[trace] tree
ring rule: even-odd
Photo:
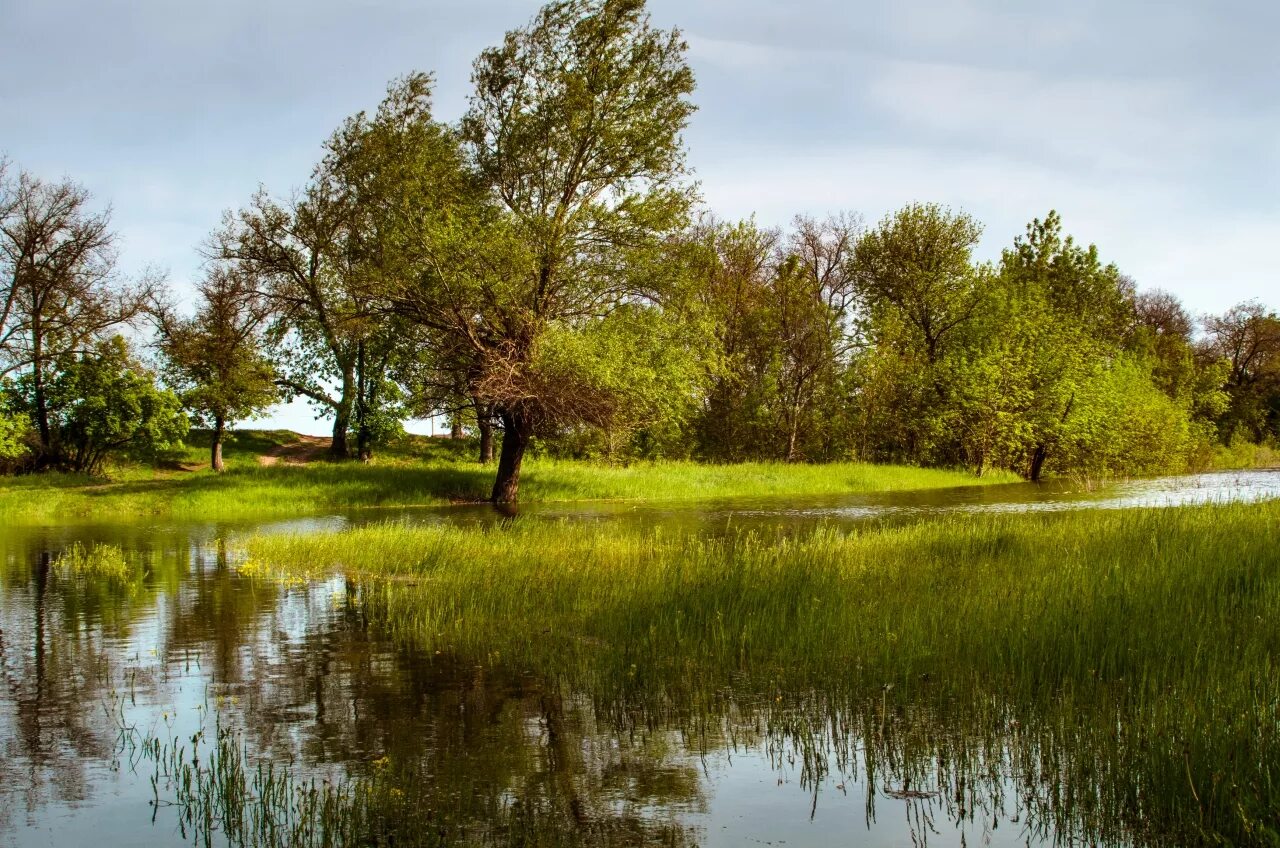
[[[955,213],[936,204],[910,204],[887,217],[858,241],[854,254],[857,294],[873,326],[888,313],[917,334],[927,362],[932,366],[943,358],[947,341],[974,313],[981,299],[971,255],[982,233],[982,226],[965,213]]]
[[[777,380],[782,426],[786,436],[785,459],[791,463],[801,458],[806,431],[816,429],[807,421],[823,391],[832,391],[855,341],[847,322],[855,294],[852,257],[862,225],[855,217],[846,214],[821,221],[804,217],[797,217],[786,255],[782,256],[770,286],[772,311],[780,345]],[[829,430],[834,421],[827,419],[825,429]]]
[[[232,267],[213,266],[197,287],[198,301],[195,314],[188,318],[177,317],[171,304],[157,303],[153,310],[159,335],[158,346],[164,358],[167,381],[178,390],[184,404],[201,423],[212,428],[210,464],[213,471],[224,470],[222,452],[225,430],[238,420],[252,415],[275,403],[279,395],[273,366],[264,353],[263,327],[270,316],[270,306],[246,276]]]
[[[561,345],[573,334],[589,331],[618,308],[657,308],[669,278],[638,280],[624,272],[629,254],[682,227],[693,195],[682,181],[685,171],[681,133],[694,107],[686,100],[694,85],[679,33],[653,29],[639,0],[569,0],[545,6],[527,27],[508,33],[502,45],[484,51],[473,66],[474,92],[460,131],[472,174],[470,181],[456,181],[446,160],[422,157],[423,178],[407,187],[420,199],[399,205],[415,211],[404,219],[400,244],[413,274],[398,274],[393,296],[399,312],[428,330],[436,349],[456,356],[471,395],[492,408],[504,431],[492,499],[499,503],[516,501],[522,460],[533,434],[576,423],[600,424],[600,412],[614,406],[592,374],[601,363],[589,361],[572,368],[544,342],[554,336]],[[589,357],[601,348],[583,343],[563,347]]]
[[[1024,236],[1015,239],[1014,247],[1003,252],[1000,269],[1001,296],[1008,309],[1002,331],[1017,335],[1028,382],[1020,389],[1026,399],[1023,457],[1020,470],[1031,480],[1039,480],[1054,451],[1073,439],[1079,445],[1079,435],[1071,433],[1086,411],[1081,405],[1091,381],[1104,378],[1119,356],[1134,321],[1134,284],[1113,265],[1101,263],[1096,245],[1079,246],[1071,236],[1063,236],[1061,219],[1053,210],[1044,218],[1031,221]]]
[[[361,112],[348,118],[325,142],[325,153],[303,192],[282,204],[260,190],[244,210],[225,216],[223,227],[213,235],[208,251],[211,259],[232,263],[256,283],[258,292],[273,307],[272,337],[279,366],[277,381],[288,393],[305,397],[333,416],[331,455],[335,460],[350,456],[349,435],[354,429],[358,457],[368,461],[377,436],[397,428],[401,415],[400,394],[393,383],[394,359],[413,341],[407,328],[385,305],[378,281],[393,269],[384,255],[390,244],[387,228],[396,215],[415,213],[392,205],[407,195],[398,182],[409,178],[408,163],[396,160],[399,151],[380,146],[390,133],[413,125],[424,106],[429,121],[430,76],[417,73],[393,82],[374,117]]]
[[[47,386],[46,398],[59,463],[68,470],[85,473],[99,473],[106,458],[115,452],[145,459],[178,443],[186,433],[188,425],[179,400],[172,392],[157,387],[153,376],[132,356],[124,338],[115,336],[96,344],[87,352],[64,354],[57,363],[57,373]],[[34,374],[26,376],[27,401],[34,405]]]
[[[858,403],[863,422],[884,434],[870,446],[872,458],[940,464],[956,463],[960,459],[954,415],[959,401],[955,394],[956,370],[963,360],[965,335],[989,292],[988,271],[973,264],[971,255],[983,229],[972,217],[935,204],[911,204],[889,215],[858,241],[853,258],[855,288],[860,308],[860,332],[868,349],[855,365]]]
[[[768,385],[768,372],[776,354],[777,336],[765,330],[769,288],[782,236],[778,230],[759,228],[753,220],[729,224],[706,216],[683,237],[682,251],[670,259],[685,266],[689,289],[691,319],[702,319],[709,325],[712,343],[703,350],[704,387],[700,394],[701,408],[695,424],[697,452],[701,457],[723,461],[735,461],[772,454],[764,449],[770,445],[768,414],[771,391]]]
[[[88,351],[114,329],[133,320],[142,310],[155,282],[145,279],[134,286],[122,282],[116,271],[115,235],[109,230],[109,212],[92,213],[89,209],[90,196],[84,188],[68,180],[49,184],[23,171],[12,179],[0,168],[0,341],[0,376],[23,374],[30,376],[31,411],[39,436],[41,465],[53,458],[54,435],[46,389],[55,362]]]
[[[1203,323],[1206,335],[1202,347],[1202,356],[1209,361],[1217,360],[1225,363],[1226,371],[1225,387],[1229,400],[1219,419],[1219,429],[1222,440],[1228,443],[1239,434],[1255,442],[1280,437],[1280,317],[1255,300],[1235,306],[1220,316],[1206,316]]]

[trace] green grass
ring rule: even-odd
[[[463,455],[468,445],[441,439],[409,439],[380,453],[372,464],[316,462],[303,465],[260,466],[256,457],[276,447],[289,445],[296,437],[283,431],[238,433],[225,449],[228,470],[220,475],[204,469],[206,444],[198,433],[186,451],[169,458],[168,468],[134,466],[115,469],[107,479],[52,473],[0,479],[0,519],[13,523],[46,523],[72,520],[162,517],[181,519],[257,518],[367,507],[427,506],[486,499],[492,485],[494,468],[482,466]],[[686,462],[638,463],[627,467],[531,458],[522,472],[521,495],[523,503],[605,499],[672,500],[819,495],[935,488],[1013,482],[1014,476],[989,476],[979,479],[965,472],[863,464],[797,465],[762,462],[720,467]],[[200,470],[181,470],[183,464]]]
[[[1243,441],[1239,441],[1229,445],[1214,445],[1211,463],[1212,469],[1229,470],[1265,468],[1280,468],[1280,451],[1273,446],[1255,444]]]
[[[141,570],[136,562],[130,562],[125,556],[121,548],[115,545],[95,544],[87,548],[76,542],[53,562],[54,570],[63,575],[91,580],[100,580],[126,582],[139,575]]]
[[[1039,820],[1103,843],[1280,845],[1275,816],[1280,807],[1280,596],[1280,503],[1042,515],[953,517],[893,528],[819,531],[803,537],[704,537],[543,524],[479,530],[387,524],[332,534],[254,537],[246,543],[248,571],[315,576],[337,569],[364,581],[360,598],[372,622],[406,643],[485,666],[521,669],[589,694],[603,714],[646,727],[662,716],[734,715],[744,725],[779,729],[793,739],[831,727],[847,727],[863,741],[865,767],[950,776],[949,791],[985,779],[999,793],[1001,774],[984,772],[994,760],[1006,764]]]

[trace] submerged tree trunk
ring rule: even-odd
[[[225,419],[221,416],[216,416],[211,448],[211,469],[216,472],[222,472],[224,469],[223,452],[223,444],[225,428]]]
[[[490,500],[496,504],[514,504],[518,498],[519,479],[522,461],[532,433],[532,426],[527,416],[519,412],[503,411],[501,417],[504,428],[501,451],[496,477]]]

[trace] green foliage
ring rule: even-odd
[[[119,546],[107,544],[96,544],[88,548],[74,542],[73,545],[58,557],[53,564],[54,571],[67,576],[126,583],[141,574],[136,562],[128,561]]]
[[[693,389],[701,372],[687,327],[671,319],[656,307],[625,304],[602,319],[575,331],[553,326],[541,337],[531,365],[550,408],[558,400],[573,399],[572,411],[563,417],[561,436],[587,424],[599,451],[608,457],[627,456],[660,457],[692,409]],[[588,445],[579,437],[579,454]]]
[[[197,422],[217,429],[233,426],[236,421],[262,411],[279,398],[274,369],[263,348],[261,326],[269,314],[266,306],[253,290],[251,282],[228,268],[215,268],[198,287],[200,298],[195,315],[185,320],[162,313],[160,347],[165,359],[165,375]]]
[[[48,407],[56,433],[56,454],[59,464],[74,472],[99,473],[109,455],[116,454],[138,458],[148,458],[179,443],[187,431],[188,424],[179,400],[172,392],[157,388],[153,375],[133,358],[124,339],[118,335],[96,346],[91,353],[60,360],[57,375],[47,387]]]
[[[1207,422],[1222,405],[1219,366],[1199,363],[1192,353],[1190,320],[1176,302],[1157,292],[1136,300],[1132,284],[1112,265],[1104,265],[1095,246],[1082,247],[1065,235],[1056,212],[1032,222],[994,270],[971,266],[967,250],[976,228],[936,207],[910,207],[889,219],[861,243],[860,285],[867,306],[865,331],[872,343],[854,363],[854,413],[864,432],[859,450],[866,458],[969,466],[981,474],[991,467],[1015,470],[1034,480],[1046,472],[1093,477],[1183,471],[1207,452]]]
[[[0,386],[0,470],[11,472],[25,467],[35,458],[38,446],[38,436],[33,423],[16,389],[9,381],[5,380]]]

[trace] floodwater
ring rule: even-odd
[[[1019,769],[1028,752],[999,737],[967,742],[939,711],[905,711],[889,726],[881,692],[854,699],[817,690],[778,706],[745,685],[663,711],[633,712],[590,691],[471,657],[424,655],[381,639],[360,604],[360,588],[340,578],[303,586],[253,580],[235,569],[234,539],[249,532],[319,532],[372,521],[487,523],[514,520],[478,507],[360,512],[273,522],[84,524],[0,530],[0,846],[227,845],[216,816],[205,830],[191,828],[172,801],[174,789],[139,748],[140,739],[182,740],[217,723],[233,732],[254,758],[288,765],[300,779],[367,775],[384,758],[413,766],[418,805],[451,838],[493,845],[535,832],[541,844],[1011,846],[1094,843],[1063,811],[1039,802]],[[514,521],[626,522],[717,534],[733,528],[804,530],[818,525],[908,521],[939,514],[1161,506],[1280,498],[1280,472],[1231,472],[1128,482],[1089,491],[1068,484],[979,487],[917,493],[696,504],[562,504],[526,508]],[[51,563],[73,544],[110,543],[147,558],[150,568],[141,583],[88,582],[60,575]]]

